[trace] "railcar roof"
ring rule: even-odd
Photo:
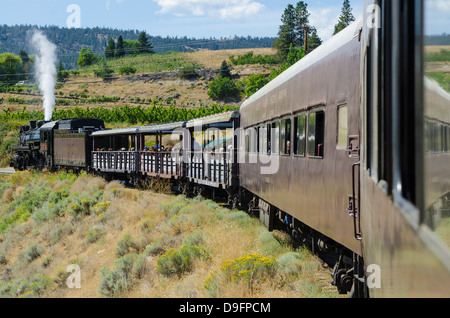
[[[359,33],[359,31],[362,27],[362,19],[359,19],[324,43],[277,77],[266,85],[253,95],[241,105],[241,109],[249,105],[270,92],[298,74],[329,55],[354,39]]]
[[[161,124],[145,126],[128,128],[114,129],[99,131],[93,133],[92,136],[97,137],[103,136],[118,135],[131,135],[137,133],[149,133],[162,131],[166,131],[170,132],[178,128],[184,127],[186,122],[182,120],[182,122],[169,123],[165,124]]]
[[[94,132],[91,136],[98,137],[102,136],[121,135],[131,135],[137,133],[148,133],[161,132],[161,131],[169,133],[179,128],[192,127],[196,127],[200,125],[204,125],[216,123],[226,123],[230,122],[233,118],[237,118],[239,115],[239,110],[234,110],[201,118],[195,119],[188,121],[182,121],[178,122],[161,124],[129,128],[113,129]]]
[[[205,125],[219,123],[226,123],[230,122],[233,118],[235,118],[239,117],[239,112],[238,110],[234,110],[205,117],[191,120],[186,123],[186,127],[190,128]]]

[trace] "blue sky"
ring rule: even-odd
[[[68,5],[75,4],[80,7],[81,27],[109,27],[121,29],[131,29],[144,30],[154,36],[185,36],[198,38],[205,37],[256,36],[276,36],[280,22],[281,15],[288,4],[294,4],[298,1],[274,0],[13,0],[0,0],[2,9],[0,13],[0,24],[26,24],[67,26],[67,18],[71,15],[67,11]],[[327,40],[332,34],[334,25],[337,21],[343,0],[307,0],[308,6],[311,13],[310,21],[317,29],[322,39]],[[426,0],[430,9],[427,14],[434,23],[433,27],[428,29],[430,33],[449,33],[450,0]],[[363,0],[352,0],[353,13],[357,18],[363,15]]]

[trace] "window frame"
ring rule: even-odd
[[[279,137],[280,135],[279,151],[280,155],[288,157],[289,156],[291,156],[292,150],[292,119],[290,115],[289,116],[285,116],[280,119],[280,128]],[[289,141],[290,145],[289,154],[287,151],[287,144]],[[289,121],[289,130],[287,129],[288,125],[287,125]],[[284,131],[284,137],[283,134],[283,129]]]
[[[308,158],[313,159],[325,159],[325,137],[326,129],[325,125],[326,113],[324,107],[317,107],[319,108],[314,108],[309,111],[308,116],[308,126],[307,131],[308,129],[307,138],[307,154]],[[318,144],[317,137],[318,136],[317,131],[318,113],[323,113],[323,122],[322,139],[323,140],[322,145],[322,157],[315,152],[320,144]],[[311,141],[310,142],[311,134],[311,117],[313,114],[315,118],[314,131],[314,154],[313,157],[310,153]]]
[[[337,107],[337,126],[336,145],[336,149],[339,150],[347,150],[349,147],[349,108],[348,104],[343,104]],[[341,111],[346,108],[346,122],[345,120],[346,125],[345,130],[346,128],[345,139],[345,145],[339,143],[344,140],[340,140],[341,134],[341,120],[342,116],[341,115]]]
[[[306,111],[304,111],[294,114],[294,128],[293,132],[294,136],[293,145],[294,145],[293,152],[294,157],[302,158],[306,158],[307,156],[307,139],[308,133],[307,129],[308,123],[308,115]],[[303,130],[304,134],[303,143],[303,153],[301,154],[299,153],[301,138],[297,135],[299,131],[299,126],[300,128],[299,122],[301,117],[304,117],[304,121]]]
[[[272,120],[271,125],[271,155],[280,155],[280,120],[278,119],[274,119],[276,120]],[[276,141],[276,152],[274,152],[274,141]],[[275,130],[278,128],[278,131]],[[279,125],[278,126],[278,127],[275,126]]]

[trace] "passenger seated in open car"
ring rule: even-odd
[[[164,151],[165,149],[165,147],[164,146],[159,144],[160,143],[158,143],[151,148],[155,151]]]

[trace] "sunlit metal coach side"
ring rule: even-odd
[[[349,204],[349,196],[352,192],[352,165],[358,161],[360,91],[360,21],[355,23],[309,54],[258,92],[241,106],[241,126],[244,130],[240,151],[245,153],[245,162],[240,163],[240,184],[245,190],[317,231],[343,245],[357,254],[361,253],[360,244],[355,238],[353,220],[347,211]],[[352,154],[347,150],[351,147],[356,151]],[[265,135],[271,129],[272,134]]]

